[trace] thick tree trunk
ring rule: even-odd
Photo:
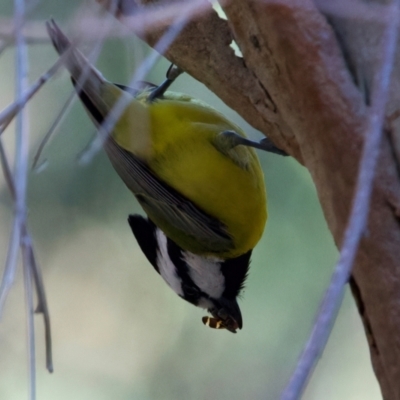
[[[325,216],[338,248],[348,221],[363,142],[363,136],[369,111],[370,90],[375,66],[379,61],[382,47],[381,35],[385,25],[368,19],[370,15],[383,16],[382,9],[371,8],[372,14],[365,7],[382,6],[374,3],[357,3],[365,12],[352,19],[337,16],[327,18],[311,0],[248,1],[232,0],[222,4],[228,20],[220,19],[215,12],[209,10],[189,23],[166,53],[166,57],[203,83],[256,128],[271,138],[278,147],[282,148],[304,165],[312,175]],[[400,400],[400,204],[399,167],[396,156],[396,137],[393,128],[383,138],[368,221],[353,270],[352,286],[368,338],[373,365],[385,399]],[[399,108],[400,64],[397,57],[386,116]],[[150,45],[154,45],[164,31],[142,35]],[[229,44],[236,40],[244,58],[236,57]]]

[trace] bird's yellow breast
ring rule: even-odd
[[[241,145],[239,154],[245,161],[242,166],[234,158],[219,151],[215,145],[216,134],[226,130],[235,130],[238,134],[243,134],[241,130],[211,108],[196,101],[163,100],[149,106],[152,154],[146,161],[157,176],[181,193],[210,215],[220,220],[227,228],[235,243],[235,248],[227,254],[219,254],[224,257],[236,257],[253,248],[259,240],[263,232],[267,216],[266,205],[266,194],[262,170],[255,152],[247,147]],[[179,244],[186,239],[172,237]],[[205,245],[204,252],[208,253]]]

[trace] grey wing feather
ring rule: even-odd
[[[233,242],[231,237],[227,232],[226,227],[219,221],[206,213],[185,197],[155,176],[148,166],[130,152],[122,148],[110,137],[105,146],[105,149],[114,167],[122,179],[128,187],[135,195],[142,206],[149,216],[158,217],[166,221],[180,231],[195,238],[201,242],[206,242],[212,248],[218,249],[220,251],[227,251],[233,247]]]

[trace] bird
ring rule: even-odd
[[[125,110],[112,121],[103,144],[104,149],[114,169],[141,205],[146,215],[129,215],[128,222],[140,248],[149,262],[176,294],[193,305],[207,310],[212,316],[202,317],[203,324],[216,329],[225,329],[234,333],[243,327],[243,320],[238,301],[248,274],[252,251],[262,236],[267,218],[267,202],[263,171],[253,147],[285,155],[267,139],[257,142],[249,140],[241,129],[216,110],[202,101],[185,94],[168,91],[169,87],[183,71],[173,64],[168,71],[165,81],[158,86],[142,81],[134,89],[107,81],[60,29],[53,19],[46,23],[48,33],[57,52],[65,57],[64,64],[71,76],[72,82],[88,114],[100,131],[112,117],[117,103],[125,101]]]

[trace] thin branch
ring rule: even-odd
[[[31,236],[25,224],[22,227],[21,243],[20,243],[24,260],[28,260],[30,267],[32,271],[37,295],[38,303],[36,310],[37,313],[42,313],[44,318],[45,336],[46,358],[46,367],[49,372],[53,372],[52,351],[51,329],[50,322],[50,318],[41,270],[36,261]],[[1,138],[0,139],[0,160],[4,176],[12,197],[15,202],[15,187],[10,167]]]
[[[14,183],[14,179],[10,179],[12,175],[7,165],[5,153],[3,147],[1,147],[1,160],[5,177],[7,182],[14,197],[14,202],[16,205],[15,216],[7,256],[6,263],[1,282],[0,289],[0,318],[1,316],[8,293],[12,286],[14,281],[18,249],[21,236],[21,226],[25,221],[25,217],[23,214],[25,211],[25,200],[21,203],[21,193],[17,190],[21,190],[21,182],[17,188]],[[0,134],[3,132],[17,112],[23,108],[29,97],[26,97],[25,102],[19,91],[24,87],[18,81],[19,76],[17,73],[17,99],[13,105],[16,105],[14,114],[11,112],[3,115],[7,115],[4,124],[0,129]],[[22,151],[26,152],[26,158],[28,150],[21,143],[21,135],[17,133],[16,161],[16,165],[19,166],[16,178],[17,180],[22,173],[21,162]],[[17,128],[20,133],[23,124],[21,114],[18,114],[17,123]],[[22,187],[24,191],[23,195],[25,196],[25,187]],[[20,52],[17,52],[17,57],[19,56]],[[18,73],[21,74],[20,70],[17,69]],[[12,105],[6,109],[12,108]],[[19,61],[18,57],[17,66]]]
[[[32,164],[32,169],[37,171],[41,170],[42,165],[47,161],[45,160],[39,164],[39,160],[43,151],[48,143],[55,133],[74,103],[76,99],[76,93],[75,89],[72,89],[71,93],[58,114],[54,120],[51,126],[41,141],[37,150],[35,153]]]
[[[339,259],[337,263],[328,289],[320,306],[319,312],[311,334],[298,362],[296,369],[282,395],[281,400],[290,400],[299,399],[304,390],[310,376],[326,344],[343,298],[344,288],[350,277],[353,265],[358,249],[359,244],[367,223],[374,176],[379,155],[385,115],[385,109],[389,94],[390,77],[392,72],[398,35],[397,22],[400,15],[399,0],[393,0],[391,5],[387,5],[391,17],[381,37],[383,53],[380,59],[380,64],[375,73],[372,90],[372,101],[361,159],[354,199],[349,221],[345,233]]]
[[[19,30],[26,44],[42,44],[49,43],[49,39],[47,35],[42,22],[38,23],[28,22],[27,18],[17,23],[16,21],[8,18],[0,18],[0,39],[7,42],[8,45],[13,45],[16,43],[15,32]]]
[[[15,191],[15,187],[11,170],[9,164],[8,160],[3,144],[1,137],[0,138],[0,160],[3,173],[5,180],[10,191],[12,197],[14,201],[16,196]]]
[[[16,242],[10,242],[10,247],[11,251],[15,251],[16,243],[21,243],[22,238],[21,231],[22,226],[26,224],[27,209],[26,203],[29,141],[29,124],[27,111],[22,109],[17,116],[16,121],[15,179],[15,203],[14,230],[18,233],[11,238]],[[24,19],[25,19],[25,0],[14,0],[14,12],[15,24],[17,28],[15,32],[16,44],[16,99],[20,101],[23,97],[25,91],[28,86],[28,61],[27,46],[21,33]],[[36,371],[35,366],[36,362],[34,332],[32,293],[32,281],[30,275],[29,264],[23,260],[27,319],[28,352],[29,380],[29,400],[35,400],[36,396]],[[16,258],[14,264],[7,266],[14,280],[15,272],[17,267]]]
[[[0,113],[0,136],[11,122],[18,112],[22,110],[26,104],[41,88],[57,71],[64,63],[65,58],[69,55],[67,51],[63,56],[58,59],[44,74],[39,77],[37,81],[18,98],[1,112]]]
[[[185,0],[178,2],[165,3],[161,5],[153,5],[150,7],[137,7],[131,0],[127,1],[134,5],[135,11],[127,15],[122,15],[119,9],[121,3],[125,3],[125,1],[103,0],[95,0],[99,3],[111,14],[124,18],[124,24],[130,28],[130,31],[119,27],[107,30],[106,37],[119,37],[130,36],[133,31],[143,34],[157,30],[168,28],[174,21],[179,14],[186,14],[188,18],[192,19],[205,13],[211,6],[209,2],[205,0],[195,0],[188,2]],[[49,43],[49,38],[41,22],[25,22],[23,28],[22,34],[26,44],[45,44]],[[74,27],[87,38],[91,38],[97,41],[99,35],[104,35],[104,20],[97,17],[86,16],[82,24],[78,24]],[[7,46],[15,44],[14,32],[16,28],[15,22],[7,18],[0,18],[0,40],[7,42]]]
[[[212,6],[211,2],[203,0],[193,0],[189,2],[185,0],[172,2],[162,2],[162,4],[153,4],[146,6],[141,5],[139,6],[133,0],[95,0],[100,4],[111,14],[121,21],[130,31],[135,33],[140,36],[169,28],[176,23],[177,15],[184,15],[188,20],[192,20],[210,10]],[[91,31],[91,35],[96,35],[95,31]],[[99,24],[92,24],[95,26]]]
[[[27,338],[28,346],[29,384],[29,400],[35,400],[36,396],[36,365],[35,342],[34,315],[33,302],[32,279],[29,255],[27,250],[29,245],[24,243],[26,236],[21,235],[21,239],[23,251],[23,264],[25,295],[25,303],[27,318]]]
[[[50,317],[43,279],[41,270],[36,261],[31,237],[25,224],[22,228],[21,241],[21,247],[23,256],[24,268],[28,268],[34,281],[38,300],[38,304],[35,311],[37,313],[41,313],[43,316],[45,332],[46,369],[51,373],[54,371],[53,365],[52,354],[52,343],[51,332]]]
[[[26,43],[26,44],[30,45],[49,44],[49,38],[41,37],[37,37],[28,35],[24,35],[24,39]],[[14,40],[12,40],[13,37],[6,33],[2,33],[4,34],[0,34],[0,39],[3,40],[7,42],[7,46],[11,46],[15,44]]]
[[[26,170],[24,170],[24,163],[28,153],[28,144],[26,116],[23,112],[17,115],[16,138],[16,150],[15,175],[19,185],[14,185],[15,203],[14,221],[7,255],[6,264],[0,288],[0,316],[8,293],[14,281],[16,269],[18,248],[21,236],[21,226],[23,221],[25,221],[26,207],[25,203],[26,189]],[[25,45],[20,30],[16,29],[15,33],[17,46],[16,57],[16,104],[22,104],[23,92],[27,78],[27,58]],[[16,0],[14,1],[15,14],[15,27],[21,27],[24,19],[24,4]],[[7,126],[15,115],[22,107],[17,107],[15,113],[0,113],[1,134],[5,126]],[[6,116],[3,121],[2,115]]]

